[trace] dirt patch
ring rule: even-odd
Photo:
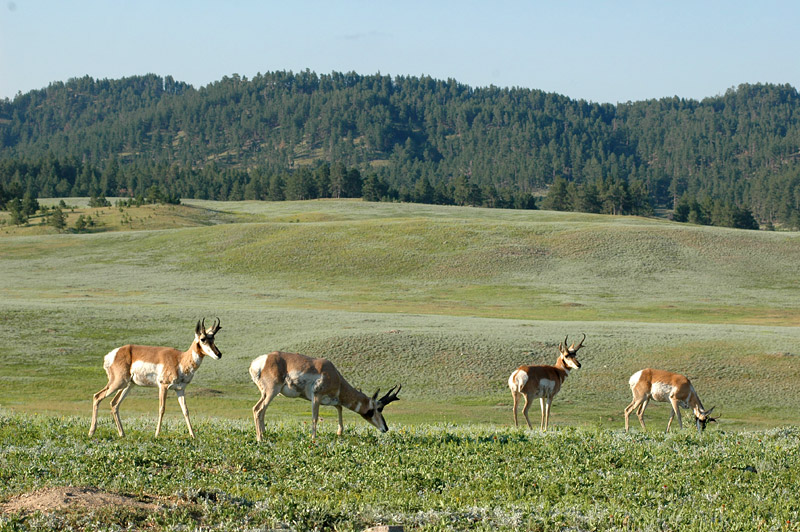
[[[103,491],[89,487],[56,487],[19,495],[0,505],[1,513],[14,513],[22,511],[37,511],[50,512],[70,507],[94,509],[112,506],[117,507],[124,507],[154,510],[160,506],[147,496],[144,500]]]

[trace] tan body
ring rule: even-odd
[[[510,375],[508,382],[513,398],[513,414],[515,426],[518,426],[517,410],[519,400],[524,397],[523,414],[529,428],[532,428],[528,415],[528,410],[533,399],[539,398],[540,402],[541,414],[540,430],[546,431],[549,424],[550,410],[553,399],[560,390],[571,369],[580,368],[580,364],[577,360],[576,353],[582,347],[583,339],[576,348],[574,343],[567,349],[566,337],[564,343],[559,345],[559,357],[554,366],[539,365],[535,366],[521,366]]]
[[[332,406],[336,408],[338,413],[338,435],[343,434],[342,407],[346,408],[361,415],[363,418],[383,432],[389,431],[382,414],[383,407],[390,402],[398,399],[396,395],[399,389],[392,395],[394,388],[381,399],[377,399],[377,392],[371,397],[352,387],[342,376],[331,361],[321,358],[312,358],[301,354],[276,351],[257,358],[252,362],[249,371],[252,379],[261,392],[260,400],[254,405],[253,410],[257,441],[262,441],[264,432],[264,417],[266,409],[278,393],[290,398],[301,397],[312,402],[312,437],[315,437],[320,405]]]
[[[704,429],[707,422],[715,420],[708,417],[713,407],[706,412],[690,380],[683,375],[663,370],[646,368],[635,373],[630,377],[629,382],[633,398],[631,402],[625,409],[625,431],[629,431],[629,416],[635,409],[642,428],[646,430],[643,416],[648,404],[651,399],[660,402],[667,402],[671,404],[671,411],[666,431],[669,432],[673,418],[677,416],[681,429],[682,423],[680,407],[691,409],[697,422],[698,430]]]
[[[94,395],[92,417],[89,436],[93,435],[96,429],[98,408],[101,401],[110,395],[115,394],[111,401],[111,412],[120,437],[125,436],[118,411],[119,407],[133,384],[142,386],[159,388],[159,407],[158,420],[155,435],[159,435],[165,408],[166,393],[169,388],[175,390],[179,404],[188,427],[190,435],[194,435],[185,401],[184,389],[190,382],[206,355],[219,360],[221,354],[214,344],[214,335],[221,327],[217,324],[207,330],[198,322],[194,341],[188,350],[183,352],[173,348],[136,345],[126,345],[113,350],[104,357],[104,368],[108,377],[108,384]]]

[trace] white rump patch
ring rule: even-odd
[[[640,379],[642,374],[642,370],[639,370],[630,377],[629,381],[629,385],[632,390],[638,383]]]
[[[116,348],[108,353],[104,358],[103,366],[107,373],[108,369],[113,365],[117,354],[120,348]]]
[[[526,372],[518,369],[510,376],[509,381],[509,387],[513,393],[514,392],[520,393],[528,380],[528,376]]]
[[[161,376],[164,365],[141,361],[134,361],[131,366],[131,373],[132,379],[137,385],[144,386],[159,386],[159,377]]]
[[[268,355],[265,354],[258,357],[252,361],[249,370],[249,372],[254,383],[258,384],[257,383],[260,378],[261,373],[264,367]]]

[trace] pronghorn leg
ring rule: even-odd
[[[320,404],[318,396],[314,395],[312,398],[312,439],[316,439],[316,434],[317,424],[319,416],[319,408]]]
[[[112,416],[114,420],[120,437],[124,437],[124,432],[119,414],[119,406],[132,386],[132,382],[129,381],[126,387],[118,391],[112,400],[110,404]]]
[[[518,427],[517,411],[519,395],[517,392],[512,391],[513,403],[513,416],[515,427],[515,428]]]
[[[533,429],[531,423],[529,419],[528,412],[530,405],[529,395],[525,394],[525,401],[522,412],[526,421],[527,425],[529,429]]]
[[[341,405],[336,405],[336,406],[338,413],[338,423],[337,436],[341,436],[343,433],[343,426],[342,409]]]
[[[122,388],[127,383],[123,382],[119,382],[115,380],[109,380],[106,386],[93,395],[93,401],[92,418],[89,432],[89,436],[92,437],[96,429],[98,408],[103,399],[113,394]]]
[[[158,437],[161,429],[163,417],[165,410],[166,397],[168,386],[167,384],[160,384],[159,391],[159,407],[157,425],[155,435],[155,437]]]
[[[638,398],[634,397],[631,403],[626,407],[624,411],[625,421],[625,431],[628,432],[629,430],[629,418],[631,413],[641,407],[642,403],[644,402],[645,398]],[[639,415],[637,411],[637,417]]]
[[[190,420],[188,410],[185,401],[185,397],[184,390],[177,390],[176,388],[176,393],[179,404],[184,417],[191,437],[194,438],[195,436]]]
[[[644,419],[644,413],[650,401],[650,397],[648,395],[644,400],[639,406],[637,412],[637,416],[639,420],[643,430],[646,430]]]
[[[546,432],[549,425],[549,423],[550,411],[553,398],[549,397],[546,402],[545,406],[546,406],[545,414],[544,427],[544,431]]]
[[[670,427],[672,423],[674,417],[677,416],[679,424],[679,428],[682,429],[682,420],[680,411],[677,399],[674,397],[670,397],[670,401],[672,408],[667,428],[667,432],[669,432]]]
[[[625,431],[628,432],[629,430],[629,417],[632,412],[638,405],[635,396],[631,403],[624,409]]]
[[[546,412],[546,404],[545,399],[544,397],[540,397],[540,405],[541,413],[540,430],[543,430],[542,431],[546,430],[545,420]]]
[[[254,405],[253,409],[254,421],[256,429],[256,435],[258,443],[262,441],[265,429],[264,424],[264,420],[266,409],[271,402],[278,393],[277,388],[265,388],[262,389],[262,395],[258,402]]]

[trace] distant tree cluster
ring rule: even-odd
[[[552,200],[544,198],[543,206],[593,212],[646,213],[648,208],[673,209],[680,198],[710,198],[729,208],[749,211],[757,221],[800,229],[800,95],[791,85],[742,85],[719,96],[697,101],[674,97],[613,105],[592,103],[532,89],[473,88],[453,80],[346,73],[317,74],[307,71],[262,73],[251,79],[234,75],[198,89],[170,78],[151,75],[111,80],[76,78],[0,102],[0,205],[12,198],[104,195],[144,196],[153,184],[173,198],[253,199],[282,193],[285,198],[354,196],[354,191],[322,186],[308,177],[327,164],[332,172],[337,163],[362,175],[363,197],[491,206],[520,206],[558,186]],[[560,179],[568,189],[566,197],[560,190]]]

